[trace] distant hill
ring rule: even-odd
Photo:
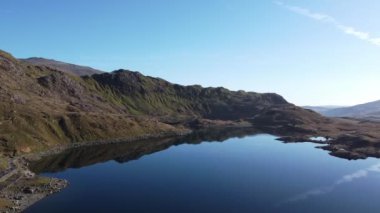
[[[328,111],[338,108],[340,108],[343,106],[303,106],[303,108],[312,110],[321,114],[323,114]]]
[[[337,108],[325,111],[321,114],[332,117],[350,117],[367,119],[372,120],[380,120],[380,100],[376,101],[375,101],[363,104],[353,106],[349,107],[345,107]]]
[[[36,57],[31,57],[33,58],[21,59],[19,60],[36,66],[45,66],[54,69],[58,70],[75,75],[79,76],[83,76],[103,73],[104,72],[87,66],[83,66],[57,61],[55,60]]]

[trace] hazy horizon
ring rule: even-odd
[[[41,57],[88,66],[106,71],[111,71],[121,68],[139,71],[144,74],[165,79],[172,82],[186,85],[199,84],[203,86],[221,86],[234,90],[278,93],[289,101],[298,105],[336,105],[349,106],[379,100],[380,96],[376,93],[380,88],[378,82],[380,78],[378,54],[380,50],[380,25],[377,21],[380,2],[366,0],[358,2],[353,0],[332,2],[328,1],[306,2],[298,0],[253,2],[245,0],[231,2],[226,0],[180,2],[171,0],[149,1],[133,0],[125,1],[117,0],[110,4],[105,4],[100,1],[75,1],[71,0],[59,3],[45,0],[28,1],[16,0],[11,2],[4,2],[0,11],[0,23],[4,32],[0,36],[3,43],[0,48],[11,53],[17,58]]]

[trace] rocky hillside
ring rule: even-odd
[[[246,118],[254,116],[259,111],[269,106],[275,105],[288,104],[285,99],[276,94],[261,94],[249,92],[233,92],[221,87],[219,88],[203,88],[200,86],[182,86],[177,84],[173,84],[164,80],[145,76],[137,72],[133,72],[125,70],[120,70],[110,73],[106,73],[92,76],[91,78],[83,78],[86,82],[95,84],[99,87],[98,92],[108,92],[103,96],[107,97],[116,104],[124,107],[129,113],[150,115],[155,116],[169,116],[173,117],[182,116],[192,116],[205,118],[226,120]]]
[[[126,70],[118,70],[111,73],[103,73],[86,76],[73,75],[66,70],[62,70],[58,67],[34,64],[24,60],[18,60],[5,52],[0,52],[0,118],[0,141],[1,149],[7,153],[14,152],[19,153],[43,150],[55,145],[77,142],[120,139],[167,134],[176,134],[204,126],[225,125],[240,123],[253,125],[264,129],[270,127],[284,131],[301,129],[308,132],[314,132],[318,130],[318,125],[327,121],[322,116],[309,110],[300,108],[289,103],[279,95],[270,93],[266,94],[240,91],[230,91],[224,88],[204,88],[200,86],[183,86],[160,79],[145,76],[140,73]]]
[[[33,58],[21,59],[19,60],[23,62],[26,63],[33,65],[49,67],[50,68],[59,70],[75,75],[81,76],[90,75],[102,73],[104,72],[102,71],[85,66],[81,66],[73,64],[63,62],[50,59],[41,58],[35,57],[31,57]]]

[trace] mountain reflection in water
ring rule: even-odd
[[[44,175],[68,180],[70,185],[61,192],[48,197],[30,207],[26,212],[63,212],[225,212],[257,212],[280,213],[330,212],[378,212],[380,205],[376,198],[380,196],[380,191],[375,189],[378,184],[380,167],[379,160],[374,158],[352,161],[331,156],[326,151],[314,148],[320,144],[307,143],[286,144],[276,140],[276,136],[261,133],[253,129],[226,129],[222,130],[206,130],[182,137],[92,146],[71,149],[60,154],[48,157],[32,164],[33,170]]]
[[[116,162],[123,163],[133,160],[139,159],[140,157],[164,150],[176,145],[187,144],[199,144],[203,142],[222,142],[231,138],[236,137],[241,138],[246,136],[258,134],[258,130],[250,128],[243,128],[241,129],[210,129],[201,131],[197,131],[193,133],[183,137],[156,139],[127,142],[80,147],[66,150],[58,154],[45,157],[40,160],[31,163],[30,168],[34,173],[59,172],[71,168],[79,168],[111,160],[115,160]]]

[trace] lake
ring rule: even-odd
[[[283,213],[306,212],[377,212],[380,207],[380,160],[374,159],[351,161],[330,156],[326,151],[315,148],[318,144],[306,143],[284,144],[274,136],[252,132],[221,132],[204,133],[183,138],[133,142],[77,148],[45,159],[32,165],[33,170],[46,176],[68,179],[71,184],[61,192],[48,197],[29,208],[25,212],[173,212],[279,212]]]

